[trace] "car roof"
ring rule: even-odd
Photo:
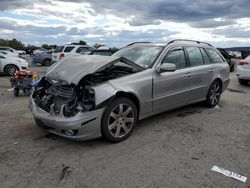
[[[91,47],[88,45],[78,45],[70,44],[66,44],[68,45],[64,45],[62,46],[68,47],[69,46],[82,47]]]
[[[184,39],[176,39],[171,41],[165,42],[136,42],[126,45],[129,46],[136,46],[134,45],[143,46],[166,46],[174,44],[183,44],[188,45],[186,44],[200,47],[214,47],[210,44],[205,42],[192,40]]]

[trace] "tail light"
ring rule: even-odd
[[[240,60],[239,65],[248,65],[250,63],[245,61],[241,61]]]
[[[59,59],[63,59],[64,57],[64,53],[61,53]]]

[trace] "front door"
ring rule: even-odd
[[[160,73],[156,72],[153,75],[153,108],[154,112],[160,112],[172,109],[183,105],[188,103],[188,98],[186,94],[190,89],[190,72],[187,71],[187,66],[186,59],[184,51],[182,47],[175,47],[168,52],[162,60],[161,64],[166,63],[171,63],[176,65],[176,70],[173,72],[164,72]]]

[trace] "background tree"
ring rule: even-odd
[[[14,38],[15,39],[10,40],[2,39],[0,39],[0,46],[8,46],[17,50],[23,50],[25,47],[23,43],[19,41]]]
[[[42,44],[44,45],[41,45],[41,47],[47,50],[50,50],[51,49],[50,45],[46,44]]]

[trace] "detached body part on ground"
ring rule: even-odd
[[[209,107],[213,107],[217,105],[219,101],[221,93],[226,89],[229,82],[229,67],[226,61],[220,53],[213,47],[209,45],[193,42],[179,43],[181,42],[172,42],[167,45],[150,43],[146,44],[134,44],[123,48],[112,56],[85,56],[69,57],[51,66],[46,75],[39,83],[38,88],[30,98],[30,106],[36,122],[41,128],[58,135],[78,140],[85,140],[100,137],[102,136],[108,140],[114,142],[118,142],[127,138],[132,132],[138,120],[169,110],[200,101],[205,101]]]

